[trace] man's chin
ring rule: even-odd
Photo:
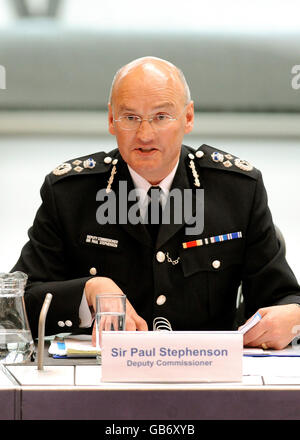
[[[158,149],[154,148],[147,148],[149,149],[143,148],[138,148],[140,149],[135,149],[133,152],[133,154],[136,160],[140,161],[141,160],[150,161],[156,159],[160,152]]]
[[[160,163],[157,162],[159,161],[141,160],[137,160],[130,163],[129,162],[129,166],[138,174],[150,182],[154,179],[156,179],[159,174],[160,167]]]
[[[136,172],[140,174],[141,173],[137,170],[144,171],[151,171],[159,169],[161,166],[161,158],[158,150],[156,150],[148,154],[144,154],[137,151],[139,150],[135,150],[131,157],[132,160],[128,163]]]

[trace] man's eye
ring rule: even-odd
[[[169,115],[165,114],[159,114],[157,115],[156,115],[155,119],[159,121],[164,121],[168,119],[169,119]]]
[[[125,118],[126,120],[131,122],[136,121],[140,118],[139,117],[135,115],[129,115],[125,116]]]

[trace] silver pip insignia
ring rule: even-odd
[[[67,163],[63,163],[57,167],[53,170],[53,174],[58,176],[63,175],[67,173],[72,170],[72,168],[71,164]]]
[[[253,166],[248,162],[245,160],[241,160],[243,159],[236,158],[234,161],[235,166],[243,170],[244,171],[251,171],[253,168]]]

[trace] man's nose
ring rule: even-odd
[[[139,127],[137,131],[137,137],[144,142],[148,142],[154,139],[155,133],[152,124],[147,120],[142,120]]]

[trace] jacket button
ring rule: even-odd
[[[96,275],[97,273],[97,269],[95,267],[91,267],[93,268],[90,268],[89,273],[92,275]]]
[[[108,156],[107,155],[104,159],[104,163],[109,164],[112,162],[112,158]]]
[[[58,321],[57,324],[59,327],[64,327],[65,325],[66,324],[62,321]]]
[[[166,301],[166,296],[164,295],[160,295],[157,299],[156,301],[157,305],[163,305]]]
[[[199,150],[195,153],[197,158],[202,158],[204,156],[204,152]]]
[[[67,320],[66,319],[65,324],[67,327],[71,327],[73,325],[72,322],[73,321]]]
[[[156,258],[158,262],[162,263],[164,262],[166,257],[165,256],[164,252],[160,251],[158,251],[156,255]]]
[[[221,264],[222,263],[218,260],[214,260],[212,263],[213,268],[216,269],[220,268]]]

